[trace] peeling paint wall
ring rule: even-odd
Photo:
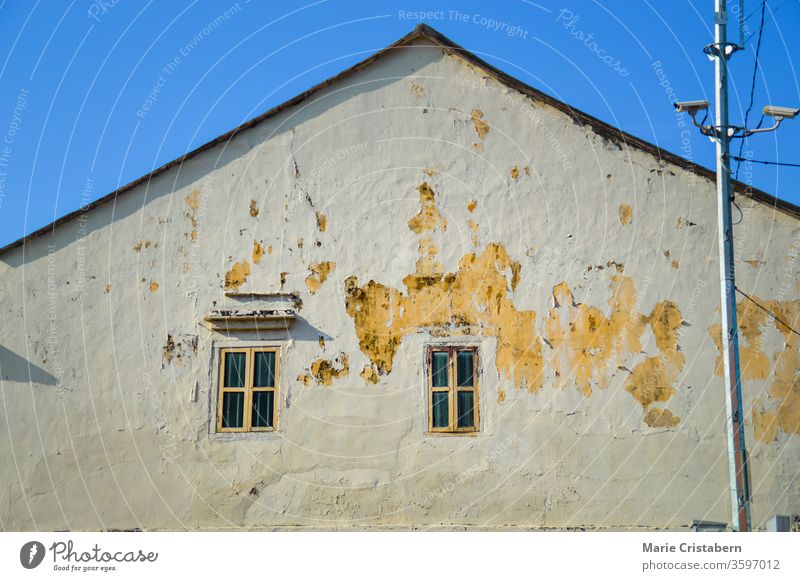
[[[0,302],[5,318],[23,323],[0,327],[0,384],[7,413],[0,415],[0,466],[0,515],[5,529],[161,529],[426,527],[682,529],[694,519],[729,521],[722,382],[719,373],[715,184],[618,143],[500,84],[438,48],[415,46],[392,54],[297,106],[151,180],[137,189],[1,257]],[[796,377],[800,366],[797,336],[744,299],[740,304],[747,435],[750,441],[754,521],[761,526],[772,514],[800,514],[800,404]],[[795,219],[741,198],[744,220],[736,226],[738,285],[796,329],[800,315],[797,273],[800,225]],[[242,435],[215,433],[217,349],[265,343],[281,348],[277,432]],[[472,345],[479,350],[480,432],[467,438],[428,435],[424,357],[427,345],[452,343]],[[203,323],[209,311],[236,308],[246,297],[289,301],[295,322],[247,332],[214,332]]]

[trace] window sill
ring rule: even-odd
[[[474,430],[470,431],[457,431],[453,432],[435,431],[426,431],[425,434],[426,436],[445,437],[457,437],[459,436],[474,437],[478,436],[482,433],[478,430]]]
[[[283,436],[275,429],[270,430],[264,430],[244,432],[214,432],[210,434],[212,441],[217,442],[253,441],[264,441],[277,439]]]

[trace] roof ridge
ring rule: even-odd
[[[394,49],[399,48],[419,38],[426,38],[450,54],[454,54],[483,70],[498,81],[534,99],[560,110],[578,122],[590,125],[595,130],[613,140],[617,140],[652,154],[659,159],[679,166],[714,181],[717,177],[714,171],[621,130],[595,117],[573,107],[517,79],[488,63],[454,42],[429,25],[420,23],[411,31],[396,41],[352,66],[326,79],[297,95],[165,164],[82,207],[61,217],[46,225],[0,248],[0,255],[22,245],[27,241],[53,230],[58,226],[108,202],[174,167],[215,146],[234,137],[240,132],[253,127],[286,109],[300,103],[315,93],[363,69]],[[738,181],[732,181],[734,192],[743,195],[800,219],[800,207],[763,191]]]

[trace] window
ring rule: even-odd
[[[437,347],[428,349],[428,388],[429,432],[458,433],[476,432],[478,428],[478,389],[477,382],[478,358],[477,349],[465,347]]]
[[[220,382],[217,427],[219,432],[270,431],[275,430],[277,421],[277,395],[279,356],[278,348],[232,348],[220,350]]]

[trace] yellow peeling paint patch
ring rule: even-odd
[[[437,172],[435,168],[423,168],[423,173],[429,177],[431,177],[435,176]]]
[[[416,83],[410,83],[410,89],[413,95],[415,100],[420,100],[424,95],[424,87]]]
[[[149,285],[149,289],[151,292],[155,292],[158,290],[159,286],[159,285],[157,282],[153,281],[151,281]]]
[[[368,365],[361,370],[360,376],[368,383],[373,384],[377,384],[379,380],[378,374],[372,366]]]
[[[264,254],[264,250],[261,244],[257,242],[254,242],[252,253],[252,260],[255,265],[259,264]]]
[[[323,359],[319,359],[313,362],[310,369],[311,375],[318,385],[328,386],[332,385],[333,381],[340,378],[348,376],[349,372],[349,358],[344,354],[340,354],[336,361],[341,366],[337,369],[333,361]]]
[[[270,245],[267,250],[267,252],[270,256],[271,255],[273,251],[273,247]]]
[[[516,180],[519,178],[520,172],[520,168],[516,165],[511,168],[510,175],[512,179]]]
[[[484,151],[484,145],[483,143],[475,142],[477,143],[473,143],[472,146],[474,150],[480,152]]]
[[[621,204],[619,208],[619,220],[622,225],[626,225],[630,224],[633,218],[633,211],[630,205],[625,204]]]
[[[469,219],[467,224],[472,233],[471,237],[471,241],[474,246],[478,246],[479,240],[477,235],[479,231],[479,225],[473,220]]]
[[[335,267],[335,262],[326,261],[309,265],[308,269],[311,273],[305,280],[308,289],[311,294],[315,294],[326,280]]]
[[[361,350],[369,359],[379,374],[391,373],[395,355],[405,335],[426,328],[446,330],[448,334],[469,334],[469,327],[481,327],[482,334],[497,337],[496,359],[498,369],[519,387],[537,391],[541,388],[542,346],[535,330],[536,314],[532,311],[520,311],[513,304],[510,294],[513,275],[512,261],[502,245],[490,244],[481,255],[467,254],[461,259],[458,272],[432,275],[418,273],[410,274],[403,280],[406,290],[402,292],[372,281],[360,287],[356,276],[345,280],[347,312],[353,319]]]
[[[475,131],[480,139],[483,140],[489,131],[491,127],[489,125],[483,118],[484,115],[482,111],[478,109],[473,109],[471,112],[471,118]]]
[[[755,269],[759,269],[763,266],[763,262],[759,260],[744,260],[743,262]]]
[[[477,201],[473,200],[468,203],[467,208],[468,212],[473,213],[477,206]]]
[[[439,252],[438,247],[434,245],[432,238],[428,237],[424,237],[420,239],[418,248],[419,258],[416,264],[417,272],[426,276],[434,276],[443,273],[444,267],[436,258]]]
[[[133,250],[138,253],[143,249],[147,249],[151,246],[151,242],[148,240],[144,240],[142,241],[138,241],[136,245],[134,245]]]
[[[200,205],[200,192],[197,190],[193,190],[190,195],[185,198],[185,202],[189,208],[189,212],[184,215],[189,218],[191,222],[193,228],[197,228],[197,221],[195,216],[196,212]]]
[[[228,290],[232,289],[235,290],[242,286],[246,281],[251,272],[249,263],[245,261],[235,263],[225,276],[225,289]]]
[[[746,299],[742,299],[737,306],[740,340],[739,351],[742,376],[749,380],[766,380],[768,398],[754,402],[751,414],[756,438],[762,442],[770,442],[776,439],[779,431],[789,435],[800,435],[800,337],[780,321],[796,329],[800,320],[800,301],[794,300],[787,301],[771,300],[753,297],[754,301],[776,315],[777,319],[770,317],[765,311]],[[764,351],[763,334],[769,330],[780,332],[783,339],[783,347],[776,350],[771,357]],[[719,350],[715,371],[717,375],[722,376],[721,336],[720,325],[716,324],[710,327],[708,332]]]
[[[195,210],[199,208],[200,200],[200,192],[197,190],[193,190],[190,195],[185,198],[186,203],[191,210]]]
[[[316,212],[316,216],[317,226],[320,232],[326,232],[327,226],[327,217],[320,212]]]
[[[684,357],[678,347],[678,329],[683,321],[676,306],[668,301],[657,304],[648,317],[636,311],[637,296],[633,281],[630,277],[614,274],[611,283],[612,296],[606,310],[576,302],[568,285],[564,281],[553,289],[553,306],[545,323],[545,336],[553,351],[552,359],[556,377],[561,387],[573,382],[586,397],[596,388],[606,388],[610,376],[642,351],[641,337],[649,324],[660,355],[646,358],[633,367],[623,386],[642,406],[646,413],[653,402],[666,402],[674,393],[673,385],[684,365]],[[651,413],[649,420],[656,422],[656,414],[666,417],[667,409]]]
[[[680,267],[680,262],[677,260],[672,260],[671,263],[672,268],[675,269],[679,269]]]
[[[498,389],[497,399],[497,403],[502,405],[505,401],[506,397],[505,391],[501,389]]]
[[[305,386],[309,386],[311,384],[312,378],[310,374],[309,373],[306,373],[302,374],[297,377],[297,381],[302,382]]]
[[[190,237],[192,242],[196,241],[198,234],[197,230],[195,229],[194,228],[191,232]]]
[[[677,426],[680,422],[680,418],[673,415],[668,409],[658,408],[652,408],[645,414],[644,421],[648,426],[656,428],[672,428]]]
[[[110,293],[112,289],[112,285],[111,284],[107,284],[105,288],[105,294],[109,294]]]
[[[257,203],[255,199],[251,199],[250,201],[249,208],[249,215],[254,218],[258,216],[259,214],[259,210],[257,206]]]
[[[417,187],[421,206],[419,213],[411,218],[408,223],[409,229],[418,234],[425,232],[432,232],[438,227],[442,232],[446,230],[447,225],[447,221],[440,213],[435,201],[435,193],[426,181]]]

